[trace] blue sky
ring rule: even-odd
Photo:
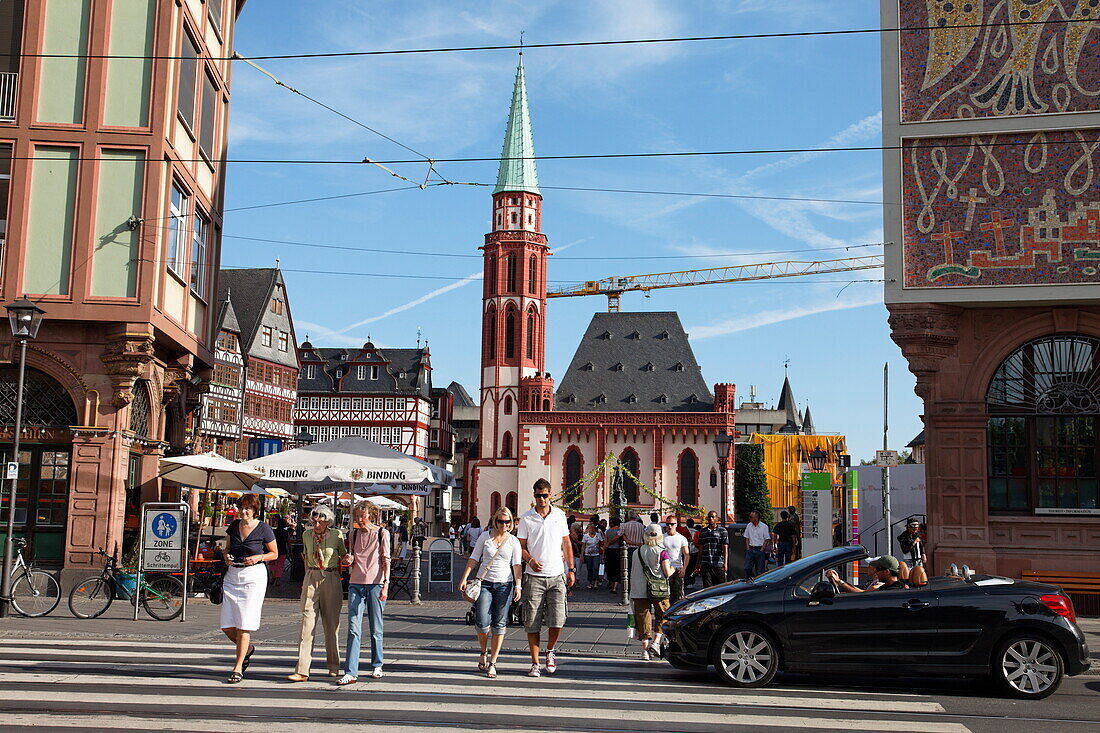
[[[524,56],[537,153],[544,155],[878,145],[881,137],[878,37],[869,35],[530,50]],[[223,256],[225,266],[270,266],[281,259],[299,336],[325,346],[415,345],[418,327],[431,344],[436,384],[459,380],[475,395],[478,387],[480,243],[489,226],[489,188],[458,185],[227,212]],[[920,404],[899,349],[890,341],[880,282],[845,283],[882,276],[873,270],[797,280],[706,286],[624,295],[622,309],[679,311],[708,383],[735,382],[743,399],[754,384],[765,402],[777,400],[786,358],[799,405],[810,405],[818,431],[847,434],[853,455],[867,458],[881,443],[881,366],[891,362],[891,442],[899,449],[920,430]],[[247,4],[238,24],[235,48],[243,55],[502,44],[514,42],[523,29],[528,43],[877,27],[877,3],[870,0],[712,0],[464,1],[255,0]],[[776,260],[828,258],[879,253],[882,248],[837,249],[882,241],[882,206],[544,190],[544,230],[559,255],[551,258],[550,280],[559,282]],[[512,51],[479,52],[260,62],[286,83],[432,158],[498,156],[517,62]],[[539,162],[541,185],[881,201],[881,158],[876,152]],[[249,66],[234,65],[229,158],[384,160],[413,158],[407,151],[281,88]],[[229,167],[226,208],[371,191],[406,185],[377,167],[234,164]],[[592,313],[607,308],[604,297],[552,299],[548,313],[548,370],[560,378]],[[450,163],[438,168],[452,182],[495,182],[495,163]],[[370,253],[254,241],[238,237],[455,255],[450,257]],[[409,179],[423,180],[427,165],[391,166]]]

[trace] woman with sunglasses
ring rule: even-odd
[[[519,541],[511,532],[515,523],[513,514],[507,507],[503,507],[494,514],[489,530],[478,537],[459,584],[460,593],[466,590],[467,582],[474,567],[481,564],[477,577],[482,580],[481,591],[474,605],[475,622],[481,651],[478,666],[490,679],[497,676],[496,663],[503,641],[512,602],[519,602],[521,593],[522,551]]]

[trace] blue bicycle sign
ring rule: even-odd
[[[174,514],[163,512],[154,516],[151,526],[152,531],[155,536],[160,539],[167,539],[175,535],[177,528],[177,521]]]

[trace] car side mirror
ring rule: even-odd
[[[836,598],[836,590],[832,583],[826,581],[822,581],[815,584],[810,595],[810,599],[816,601],[831,599]]]

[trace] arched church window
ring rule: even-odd
[[[502,437],[501,446],[501,456],[505,458],[513,458],[512,447],[513,440],[511,432],[506,431]]]
[[[504,415],[511,415],[513,412],[513,401],[510,395],[506,395],[504,402]]]
[[[497,322],[495,309],[490,311],[486,319],[487,354],[489,358],[495,358],[496,354],[497,334],[496,326]]]
[[[491,294],[496,292],[497,284],[497,264],[495,256],[489,256],[486,261],[486,271],[485,275],[486,285],[486,291]]]
[[[680,456],[678,463],[678,499],[680,503],[694,506],[698,505],[698,461],[692,449],[686,449]]]
[[[510,309],[506,312],[505,329],[505,348],[504,358],[511,359],[515,357],[516,336],[517,319],[514,310]]]
[[[506,288],[507,292],[512,293],[517,292],[517,263],[515,254],[508,254],[506,261]]]
[[[526,346],[526,359],[534,359],[534,344],[535,340],[534,336],[535,332],[535,319],[534,315],[529,313],[527,317]]]
[[[531,294],[536,292],[537,278],[537,260],[535,255],[530,255],[528,262],[528,290]]]
[[[994,374],[987,392],[988,499],[990,511],[1012,513],[1087,510],[1098,509],[1097,481],[1100,446],[1100,339],[1078,335],[1043,337],[1020,346],[1005,359]]]
[[[636,480],[640,472],[640,463],[638,455],[633,449],[627,449],[620,458],[622,465],[626,470],[622,475],[623,486],[625,498],[627,504],[635,504],[639,503],[639,486]]]
[[[583,459],[579,450],[573,446],[566,452],[563,489],[567,498],[566,507],[573,509],[579,509],[583,504],[583,488],[578,485],[583,477]]]
[[[490,516],[495,515],[497,511],[501,508],[501,497],[499,492],[493,492],[491,496],[490,505]]]
[[[514,517],[518,512],[518,493],[513,491],[507,493],[505,501],[505,506],[511,511]]]
[[[46,373],[27,366],[24,376],[23,407],[23,427],[68,427],[77,424],[76,412],[72,399],[63,386]],[[5,366],[0,368],[0,424],[14,425],[18,387],[17,367]]]

